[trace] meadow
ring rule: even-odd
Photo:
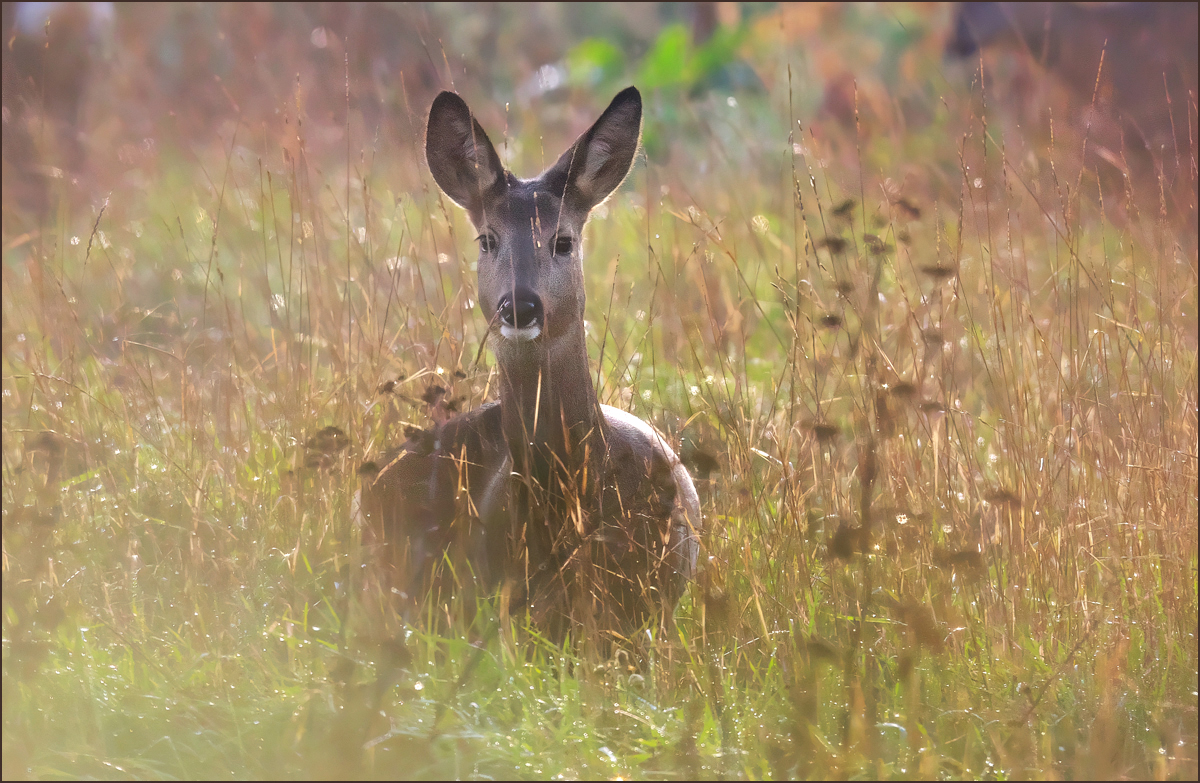
[[[720,9],[714,30],[679,10],[447,5],[363,11],[334,23],[312,8],[161,7],[117,20],[117,43],[85,93],[74,136],[42,97],[5,98],[5,135],[24,122],[31,175],[6,174],[3,222],[3,772],[4,778],[1196,778],[1198,680],[1196,118],[1154,175],[1105,180],[1061,94],[1048,82],[1025,104],[1004,91],[1014,58],[951,64],[942,55],[949,10],[925,5]],[[418,428],[494,398],[496,377],[474,291],[475,242],[468,218],[438,191],[423,160],[424,117],[438,89],[460,91],[517,175],[542,171],[628,83],[645,96],[643,150],[628,181],[592,218],[584,241],[589,351],[601,400],[653,422],[676,447],[698,483],[706,525],[699,576],[684,595],[670,633],[648,633],[607,661],[549,640],[495,603],[425,605],[421,622],[404,623],[374,578],[352,510],[362,465]],[[1191,212],[1171,200],[1181,181]]]

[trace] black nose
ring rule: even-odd
[[[507,326],[521,329],[541,324],[543,319],[543,305],[537,294],[527,289],[517,289],[502,297],[498,306],[498,311],[502,324]]]

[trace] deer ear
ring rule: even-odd
[[[623,181],[627,175],[640,142],[642,107],[640,92],[634,87],[628,87],[617,95],[597,121],[560,158],[547,174],[552,178],[561,178],[564,183],[564,199],[572,200],[577,206],[589,210],[605,200]]]
[[[445,91],[437,96],[430,109],[426,139],[426,157],[429,168],[439,187],[455,202],[466,209],[475,220],[481,215],[485,194],[505,182],[505,172],[494,147],[462,98],[454,93]]]

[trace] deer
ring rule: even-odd
[[[360,492],[360,512],[401,592],[428,590],[498,591],[508,607],[525,607],[533,621],[558,640],[572,627],[628,634],[655,619],[666,623],[697,567],[702,519],[695,484],[674,450],[655,428],[628,412],[600,403],[589,366],[584,325],[583,235],[590,213],[623,184],[640,144],[643,102],[636,87],[621,91],[592,126],[551,166],[533,179],[520,179],[504,168],[487,134],[460,95],[445,90],[434,99],[429,113],[425,146],[427,165],[439,189],[465,212],[478,233],[477,300],[488,325],[486,341],[496,361],[499,399],[445,421],[384,455]]]

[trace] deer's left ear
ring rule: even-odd
[[[547,180],[563,182],[563,198],[588,211],[605,200],[622,182],[628,173],[640,142],[642,107],[640,92],[634,87],[628,87],[617,95],[596,122],[567,150],[547,173]]]
[[[474,221],[478,223],[485,197],[493,188],[503,187],[506,181],[503,167],[491,142],[463,99],[455,93],[446,91],[437,96],[430,110],[426,139],[426,154],[428,166],[438,185],[451,199],[466,209]]]

